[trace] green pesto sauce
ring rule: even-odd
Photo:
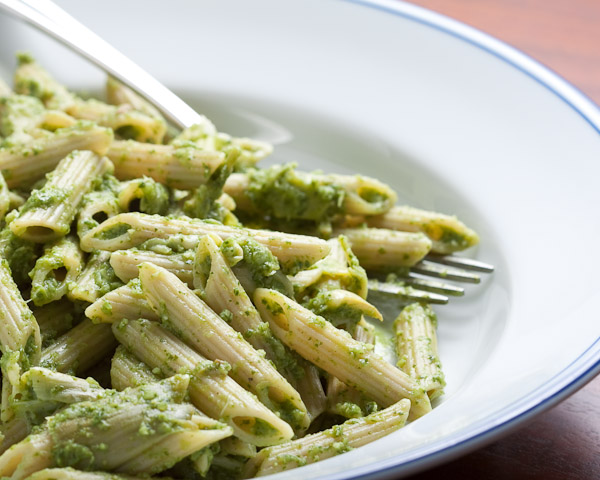
[[[52,277],[46,277],[43,282],[33,282],[31,290],[31,299],[36,306],[42,306],[56,299],[57,291],[63,287],[63,283]]]
[[[302,379],[305,373],[299,362],[298,357],[281,342],[278,338],[274,336],[267,322],[262,322],[256,329],[249,329],[244,333],[244,337],[249,340],[255,337],[259,337],[268,344],[273,354],[272,360],[275,364],[278,370],[291,373],[294,378],[298,380]]]
[[[438,241],[446,245],[451,246],[453,250],[461,250],[465,249],[469,247],[473,244],[471,239],[453,229],[447,228],[443,226],[438,226],[442,232],[440,237]]]
[[[96,466],[95,451],[106,451],[107,445],[96,440],[104,435],[112,436],[120,426],[115,421],[115,416],[136,406],[144,405],[143,414],[139,415],[136,435],[143,437],[160,437],[166,434],[183,430],[182,421],[186,420],[192,412],[182,414],[186,410],[182,410],[177,405],[185,399],[188,384],[181,375],[160,382],[143,385],[134,389],[127,389],[121,392],[106,390],[99,399],[92,401],[85,401],[69,405],[47,419],[46,424],[40,428],[49,432],[55,445],[52,451],[53,460],[57,466],[90,469]],[[82,424],[74,433],[69,425],[73,419]]]
[[[293,287],[291,283],[284,273],[280,269],[280,265],[277,259],[268,248],[252,239],[247,237],[241,237],[236,239],[230,238],[224,241],[221,246],[221,251],[230,265],[234,264],[233,271],[240,280],[250,295],[257,288],[267,288],[276,290],[287,296],[293,296]],[[238,244],[243,250],[243,260],[235,264],[234,258],[238,250],[235,248]],[[248,278],[252,282],[243,282],[242,278]]]
[[[30,281],[29,273],[33,268],[40,252],[39,244],[23,239],[13,234],[11,230],[7,227],[0,232],[0,256],[6,259],[14,280],[18,286]]]
[[[133,125],[125,125],[120,127],[115,130],[115,134],[119,136],[121,139],[128,140],[132,139],[133,141],[137,139],[142,135],[143,131],[135,126]]]
[[[184,203],[183,211],[188,217],[204,219],[209,218],[222,222],[224,213],[216,202],[223,192],[223,187],[227,179],[232,172],[237,158],[239,155],[239,150],[230,153],[222,164],[211,174],[205,176],[209,177],[206,183],[196,188],[193,193],[191,198]],[[182,163],[186,157],[181,155],[180,151],[188,151],[184,148],[178,148],[175,155]]]
[[[109,240],[117,238],[127,233],[131,229],[130,225],[123,223],[118,223],[108,228],[104,229],[97,233],[94,237],[103,240]]]
[[[354,327],[360,320],[363,314],[362,310],[353,307],[346,304],[332,307],[330,298],[331,294],[325,290],[321,290],[312,298],[303,302],[303,306],[318,315],[325,318],[333,325],[339,328],[343,326],[347,331],[353,331]]]
[[[38,98],[22,95],[11,95],[11,96],[0,99],[0,112],[3,112],[0,116],[0,135],[7,137],[11,135],[25,130],[31,127],[31,122],[37,118],[41,117],[45,110],[44,106]]]
[[[336,404],[335,409],[338,414],[346,418],[359,418],[363,416],[363,412],[360,406],[354,403],[350,402],[344,402]]]
[[[101,262],[94,271],[93,278],[98,290],[99,296],[102,296],[111,291],[123,285],[123,282],[118,278],[109,262]],[[104,311],[104,304],[102,308]]]
[[[82,470],[90,470],[94,464],[95,456],[91,449],[87,446],[76,443],[72,440],[68,440],[54,445],[52,452],[53,459],[57,467],[73,467]]]
[[[157,182],[153,179],[149,177],[144,177],[143,181],[138,184],[138,188],[141,190],[141,194],[139,206],[139,210],[143,213],[165,215],[167,212],[170,205],[170,199],[169,190],[163,185]]]
[[[32,191],[30,196],[21,209],[21,213],[37,209],[47,209],[58,205],[68,198],[71,193],[71,189],[52,187],[54,186],[46,186],[41,189]]]
[[[246,194],[251,201],[254,209],[262,215],[288,220],[294,219],[309,220],[321,223],[331,220],[334,216],[341,213],[345,194],[344,189],[325,181],[298,174],[295,170],[296,164],[289,164],[281,166],[275,166],[265,169],[250,169],[246,172],[250,180],[250,184]]]

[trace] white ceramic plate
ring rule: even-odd
[[[402,202],[458,215],[481,234],[481,247],[469,254],[496,265],[498,271],[480,286],[469,289],[466,297],[438,309],[441,357],[447,374],[447,394],[432,413],[387,438],[342,456],[284,474],[277,478],[374,478],[405,475],[454,457],[493,439],[573,392],[598,372],[600,355],[598,305],[600,298],[600,250],[593,244],[600,236],[600,188],[600,114],[595,106],[557,76],[513,49],[477,31],[414,6],[394,1],[282,0],[127,1],[79,2],[72,0],[59,3],[213,119],[220,129],[236,135],[257,136],[277,143],[274,161],[298,161],[303,167],[368,174],[383,179],[398,190]],[[29,50],[65,83],[78,90],[100,90],[103,76],[49,40],[14,21],[0,16],[0,73],[6,78],[12,69],[15,50]]]

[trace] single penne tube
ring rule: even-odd
[[[119,189],[118,197],[118,201],[121,211],[128,212],[141,212],[149,214],[155,214],[166,215],[170,205],[169,192],[165,186],[157,182],[150,177],[144,177],[131,180],[122,183]]]
[[[250,476],[264,476],[306,465],[332,457],[360,447],[392,433],[405,425],[411,405],[409,399],[403,399],[387,408],[359,419],[352,419],[321,432],[312,434],[282,445],[264,449],[251,459],[245,469],[246,478]]]
[[[115,176],[121,180],[127,180],[147,176],[170,187],[187,190],[192,189],[207,182],[210,178],[212,173],[225,161],[226,155],[222,152],[203,150],[190,143],[182,146],[149,144],[128,140],[126,141],[114,141],[111,145],[106,154],[115,165]]]
[[[81,272],[73,283],[69,283],[68,298],[74,301],[95,302],[98,298],[115,289],[122,286],[122,282],[118,279],[109,262],[112,253],[103,251],[96,251],[91,254],[87,262]]]
[[[160,319],[159,315],[155,313],[145,298],[140,287],[139,280],[133,279],[128,284],[111,291],[100,298],[86,308],[85,315],[95,323],[112,323],[117,322],[123,319],[130,319],[132,320],[140,318],[156,321]]]
[[[83,268],[83,256],[75,237],[69,236],[60,239],[46,245],[44,253],[36,262],[30,274],[32,280],[31,299],[37,307],[61,299],[67,292],[69,285],[77,279]]]
[[[138,268],[142,263],[147,262],[161,267],[176,275],[181,280],[189,286],[193,285],[193,263],[194,259],[192,250],[181,254],[162,254],[147,250],[129,249],[131,250],[117,250],[110,255],[110,263],[115,273],[124,283],[138,277]]]
[[[19,289],[13,280],[9,266],[5,259],[0,258],[0,314],[0,349],[2,353],[2,361],[0,365],[2,373],[2,387],[0,411],[0,418],[4,423],[14,417],[14,400],[20,392],[21,388],[20,375],[31,366],[37,364],[41,356],[41,339],[39,327],[33,314],[22,297]]]
[[[92,323],[90,319],[84,319],[78,325],[61,336],[52,344],[42,351],[40,365],[47,368],[53,369],[59,372],[80,374],[92,367],[114,350],[116,343],[109,325]]]
[[[445,382],[437,347],[437,337],[436,332],[437,318],[431,306],[414,303],[404,308],[394,322],[394,329],[396,337],[396,347],[398,358],[398,367],[417,381],[427,393],[431,400],[443,394]]]
[[[344,235],[349,240],[352,250],[358,259],[361,266],[368,270],[387,269],[393,269],[399,267],[410,267],[419,262],[431,249],[431,240],[423,233],[404,232],[375,228],[342,228],[333,230],[333,236]]]
[[[112,387],[120,391],[130,388],[137,387],[144,384],[160,381],[160,378],[147,365],[126,349],[123,345],[119,345],[116,350],[112,358],[110,374]]]
[[[122,212],[117,197],[113,191],[109,189],[104,189],[99,191],[93,191],[86,194],[83,198],[81,208],[78,213],[77,220],[77,233],[80,238],[84,236],[86,232],[96,227],[105,220]]]
[[[149,303],[162,318],[166,316],[170,327],[174,329],[183,340],[209,359],[227,361],[231,367],[230,375],[236,382],[253,393],[266,405],[277,411],[287,421],[297,428],[306,428],[308,425],[305,419],[307,410],[299,394],[266,358],[256,350],[234,329],[222,318],[213,311],[180,280],[174,275],[158,266],[148,263],[140,265],[139,276],[142,289]]]
[[[149,115],[144,112],[135,109],[133,106],[126,104],[120,106],[110,105],[95,99],[84,100],[78,99],[65,110],[68,114],[78,119],[93,121],[98,124],[112,129],[118,135],[123,138],[133,139],[140,142],[147,142],[157,144],[162,143],[164,137],[167,129],[166,122],[162,118]]]
[[[237,227],[231,227],[186,217],[174,218],[165,218],[160,216],[135,213],[123,213],[109,219],[87,233],[81,240],[81,246],[86,252],[95,249],[112,251],[131,248],[136,246],[152,238],[168,238],[174,235],[199,236],[214,233],[223,239],[242,236],[250,237],[268,248],[284,266],[298,268],[302,266],[306,267],[324,257],[330,251],[326,241],[314,237],[264,230],[259,230]],[[197,246],[197,238],[195,242],[190,242],[190,246]]]
[[[0,310],[2,317],[0,324],[0,347],[3,354],[20,351],[27,357],[27,363],[34,365],[40,359],[41,345],[40,329],[35,317],[22,297],[20,291],[14,282],[7,261],[0,257]]]
[[[264,169],[249,169],[245,172],[232,174],[225,183],[224,191],[233,197],[238,208],[250,214],[267,215],[276,219],[295,220],[309,220],[319,222],[329,221],[338,215],[349,214],[359,215],[380,214],[390,209],[395,203],[397,196],[391,188],[375,179],[361,176],[333,175],[300,172],[295,170],[295,163],[286,165],[277,165]]]
[[[371,216],[361,219],[370,227],[411,232],[421,232],[427,235],[432,241],[432,252],[442,254],[448,254],[466,249],[479,243],[479,238],[477,233],[468,227],[456,217],[440,213],[407,206],[397,206],[382,215]]]
[[[199,354],[157,323],[144,320],[130,320],[113,324],[113,331],[118,341],[150,367],[160,369],[163,375],[168,376],[181,372],[191,372],[189,393],[190,399],[194,405],[207,415],[229,424],[233,429],[236,436],[257,446],[264,446],[277,444],[292,438],[293,432],[289,425],[268,409],[253,396],[227,375],[228,365],[224,362],[212,362]]]
[[[257,289],[254,295],[254,302],[264,319],[268,321],[275,335],[303,357],[350,386],[366,394],[384,408],[404,398],[409,398],[412,404],[410,416],[413,420],[432,410],[429,398],[416,381],[375,353],[371,345],[356,341],[346,332],[336,328],[323,318],[316,315],[282,294],[273,290],[265,289]]]
[[[10,223],[10,227],[14,234],[35,242],[44,243],[67,235],[83,198],[93,188],[93,182],[112,170],[112,165],[110,161],[90,151],[75,151],[62,159],[49,177],[42,189],[34,190],[22,208],[18,217]]]
[[[190,404],[183,403],[189,382],[189,376],[176,376],[158,383],[148,384],[121,392],[107,391],[99,398],[70,405],[48,418],[36,433],[10,448],[0,458],[0,473],[18,480],[45,468],[59,466],[90,469],[116,470],[125,473],[157,473],[169,467],[191,451],[199,450],[208,444],[231,435],[231,428],[199,414],[198,410]],[[168,447],[169,456],[157,455],[157,445],[172,438],[179,438],[182,432],[195,432],[199,434],[186,438],[195,448],[188,445],[185,452],[181,454]],[[150,450],[155,453],[155,459],[150,472],[129,463]],[[73,454],[74,444],[77,448],[78,455]]]
[[[0,148],[0,169],[3,173],[7,184],[11,188],[17,188],[31,185],[42,178],[56,167],[62,159],[75,150],[89,150],[101,155],[105,153],[113,139],[112,130],[89,123],[79,123],[71,127],[60,129],[49,135],[23,145],[18,145],[8,148]]]

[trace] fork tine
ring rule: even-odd
[[[480,276],[465,270],[450,267],[447,265],[440,265],[424,260],[411,267],[411,272],[432,277],[468,283],[480,283]]]
[[[386,294],[403,297],[411,301],[418,301],[436,304],[447,304],[449,300],[447,296],[414,288],[408,285],[400,285],[392,283],[380,282],[376,280],[368,279],[368,288],[370,292],[380,292]]]
[[[405,281],[405,283],[415,288],[439,293],[444,295],[455,296],[463,296],[465,292],[465,289],[450,283],[433,280],[420,277],[412,273],[409,273]]]
[[[466,270],[484,273],[492,273],[494,270],[494,266],[490,264],[476,260],[468,258],[451,255],[428,254],[425,258],[429,261],[459,268]]]

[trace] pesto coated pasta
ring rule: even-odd
[[[390,433],[428,413],[442,399],[445,382],[436,337],[437,317],[429,305],[400,303],[393,319],[368,297],[369,278],[382,273],[401,272],[429,254],[454,252],[478,244],[477,234],[454,217],[395,204],[398,196],[390,186],[368,176],[300,171],[291,163],[264,168],[257,164],[274,150],[268,143],[222,133],[207,119],[179,133],[170,127],[154,107],[112,78],[107,81],[107,100],[86,99],[65,87],[29,55],[19,55],[12,88],[0,78],[0,340],[2,385],[0,403],[0,474],[3,478],[89,480],[132,478],[246,478],[292,469],[350,451]],[[395,359],[377,349],[388,325],[387,340],[397,348]]]

